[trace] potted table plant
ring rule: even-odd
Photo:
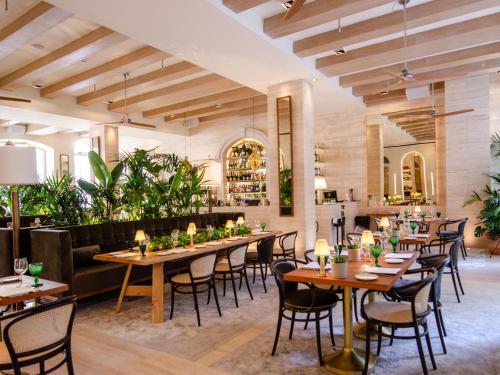
[[[339,255],[338,255],[334,257],[333,257],[331,262],[332,264],[332,273],[334,278],[346,278],[347,276],[347,266],[348,264],[346,260],[343,256]]]
[[[360,255],[360,245],[356,243],[352,243],[347,246],[348,248],[348,260],[351,261],[360,261],[361,256]]]

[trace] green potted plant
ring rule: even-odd
[[[347,276],[347,266],[348,264],[346,260],[343,256],[339,255],[336,256],[331,259],[332,269],[332,273],[334,278],[346,278]]]
[[[357,243],[352,243],[347,246],[348,250],[348,257],[349,261],[360,261],[361,257],[360,250],[360,245]]]

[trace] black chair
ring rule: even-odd
[[[368,332],[378,326],[377,355],[380,355],[382,336],[400,339],[416,339],[423,372],[426,375],[428,374],[427,366],[422,345],[421,338],[425,337],[433,369],[437,368],[434,357],[427,322],[427,317],[432,311],[428,304],[432,287],[437,277],[437,271],[432,267],[411,271],[415,273],[427,274],[423,279],[411,282],[398,288],[393,288],[391,292],[397,295],[401,293],[407,293],[406,297],[408,302],[384,301],[371,302],[365,305],[364,302],[369,291],[365,292],[362,298],[361,305],[361,314],[366,322]],[[368,368],[370,351],[371,335],[366,335],[366,349],[365,366],[363,372],[364,375],[368,374]],[[411,336],[396,336],[394,333],[397,328],[413,328],[415,334]],[[391,335],[385,334],[382,329],[383,326],[391,328]],[[421,325],[423,331],[419,330]]]
[[[306,322],[314,319],[316,327],[317,350],[320,363],[323,367],[324,362],[321,349],[320,320],[329,318],[330,338],[334,347],[335,345],[333,330],[333,318],[332,320],[333,309],[336,305],[338,301],[336,294],[328,290],[317,288],[312,288],[307,284],[305,289],[298,289],[298,282],[289,282],[284,280],[284,275],[296,269],[293,261],[288,259],[281,259],[273,261],[271,269],[276,281],[279,292],[279,312],[275,338],[272,353],[274,357],[277,347],[283,318],[291,321],[289,340],[293,336],[294,322]],[[307,314],[306,319],[297,318],[295,314]],[[306,263],[297,259],[297,263],[304,264]],[[291,312],[291,317],[286,314],[286,311]],[[314,318],[310,319],[310,314],[314,314]],[[325,313],[322,317],[321,313]]]
[[[236,307],[238,308],[238,300],[235,281],[236,277],[240,280],[240,286],[244,277],[248,292],[253,301],[253,296],[250,288],[246,271],[245,262],[248,247],[248,243],[243,245],[238,246],[228,250],[227,257],[224,258],[215,265],[215,276],[217,280],[223,280],[223,296],[226,296],[226,282],[228,274],[232,284],[232,285]],[[222,279],[217,277],[222,275]]]
[[[253,283],[255,283],[257,264],[259,268],[265,292],[267,294],[267,288],[265,282],[267,278],[267,268],[270,267],[273,260],[273,255],[274,243],[276,238],[275,236],[271,236],[261,240],[257,242],[257,252],[247,252],[246,263],[245,267],[249,267],[253,268]],[[241,282],[240,285],[241,288]]]
[[[171,286],[171,304],[170,319],[173,319],[175,292],[182,294],[192,294],[194,298],[198,326],[201,326],[199,307],[197,295],[207,291],[209,292],[208,296],[207,305],[210,301],[210,291],[212,288],[219,316],[222,316],[215,285],[215,268],[216,254],[209,254],[200,256],[192,260],[189,265],[189,272],[176,275],[170,278]]]
[[[461,294],[465,295],[461,280],[458,266],[459,252],[462,248],[463,242],[463,237],[458,237],[453,241],[451,246],[449,250],[449,255],[450,261],[447,267],[449,271],[443,273],[451,275],[454,288],[457,299],[459,303],[461,302],[459,296],[458,287],[460,287]]]
[[[296,257],[295,246],[296,240],[298,233],[297,231],[293,231],[285,234],[278,237],[279,248],[275,249],[273,254],[275,258],[282,258],[295,259]]]
[[[40,374],[46,374],[55,370],[66,364],[68,373],[74,375],[71,348],[71,336],[76,308],[75,297],[72,296],[0,317],[0,321],[8,320],[3,331],[4,341],[0,341],[0,370],[13,370],[15,375],[22,375],[21,368],[38,365]],[[64,358],[58,363],[49,369],[45,369],[45,362],[59,355],[63,354]]]
[[[337,287],[327,284],[314,284],[314,286],[319,288],[332,290],[339,296],[339,300],[343,302],[343,287]],[[352,294],[354,314],[355,316],[356,322],[359,322],[358,311],[357,296],[358,288],[353,288]],[[304,256],[306,263],[317,262],[317,257],[314,253],[313,249],[304,251]],[[308,322],[306,322],[304,329],[307,329]]]
[[[466,223],[467,225],[468,218],[463,218],[458,220],[449,220],[439,226],[436,235],[444,242],[447,240],[453,240],[457,238],[461,237],[462,241],[461,246],[460,246],[463,259],[465,260],[468,255],[465,247],[464,238],[464,234]],[[457,223],[457,230],[451,229],[450,230],[449,226]],[[445,249],[443,245],[441,252],[443,253]]]

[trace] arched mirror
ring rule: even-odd
[[[401,157],[401,190],[403,193],[403,197],[404,201],[418,204],[422,204],[428,200],[425,159],[421,153],[414,151],[410,151]]]

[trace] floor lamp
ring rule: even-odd
[[[20,226],[19,197],[17,187],[18,185],[33,185],[39,183],[36,167],[36,152],[35,148],[29,147],[18,147],[8,144],[0,147],[0,186],[11,186],[11,200],[12,234],[13,254],[14,258],[19,258],[20,254],[19,240]]]

